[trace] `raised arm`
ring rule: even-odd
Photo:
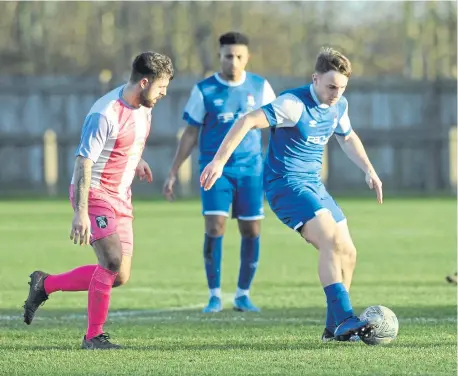
[[[223,169],[229,158],[245,136],[251,129],[258,129],[272,127],[294,127],[297,123],[302,113],[304,105],[298,98],[290,94],[286,94],[280,96],[271,103],[264,105],[259,109],[244,116],[235,123],[227,134],[214,157],[212,162],[206,166],[201,175],[200,180],[201,185],[205,190],[209,190],[221,175]]]
[[[227,161],[236,148],[251,129],[256,129],[268,128],[270,125],[264,112],[262,109],[258,109],[240,118],[231,128],[225,137],[216,154],[215,155],[214,160],[225,165]]]

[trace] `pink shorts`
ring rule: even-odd
[[[132,256],[133,252],[133,225],[132,227],[133,218],[132,214],[124,213],[117,211],[109,201],[96,192],[90,189],[88,204],[88,212],[91,224],[91,244],[96,241],[116,233],[119,237],[121,242],[123,255]],[[73,186],[70,189],[70,199],[73,209],[75,209],[73,191]]]

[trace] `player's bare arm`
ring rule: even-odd
[[[383,203],[383,198],[382,183],[377,174],[368,157],[364,147],[358,135],[352,130],[347,136],[341,136],[335,135],[342,149],[349,158],[351,160],[366,174],[366,182],[370,189],[374,189],[377,195],[377,199],[379,203]]]
[[[70,236],[70,239],[74,241],[74,244],[89,245],[90,235],[90,222],[88,214],[88,199],[93,161],[90,159],[79,156],[75,160],[74,173],[75,205],[75,214],[72,223],[72,228]]]
[[[87,158],[81,156],[77,156],[75,163],[74,171],[75,191],[75,205],[77,210],[80,211],[87,212],[88,208],[88,197],[90,185],[93,161]]]
[[[251,129],[261,129],[269,127],[269,123],[263,110],[259,109],[244,116],[235,123],[225,137],[213,159],[205,168],[202,173],[200,179],[201,186],[206,190],[210,189],[221,175],[225,164],[236,148]]]
[[[178,145],[176,153],[168,176],[164,184],[163,189],[163,194],[166,199],[170,201],[174,200],[174,196],[173,187],[176,180],[176,177],[179,169],[186,159],[190,156],[193,149],[196,145],[198,140],[199,132],[199,128],[194,126],[187,126],[184,131]]]

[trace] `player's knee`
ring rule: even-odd
[[[349,242],[346,242],[344,246],[343,253],[344,256],[346,260],[347,265],[355,267],[357,256],[357,252],[356,248],[353,243]]]
[[[335,222],[330,213],[324,211],[307,222],[300,231],[302,237],[309,243],[322,252],[338,252],[338,250],[334,250],[336,245],[338,247],[337,227]]]
[[[260,232],[255,230],[243,230],[242,232],[241,230],[241,235],[243,238],[247,238],[252,239],[257,238],[260,234]]]
[[[346,255],[346,245],[342,236],[337,232],[333,235],[332,242],[332,249],[335,254],[342,257]]]
[[[106,256],[105,265],[106,263],[105,268],[113,272],[119,273],[121,267],[121,263],[122,259],[120,255],[109,255],[107,258]]]
[[[207,235],[211,237],[218,237],[224,235],[225,227],[225,218],[206,218],[205,228],[206,232]]]
[[[206,231],[207,235],[211,237],[219,237],[223,235],[224,233],[224,228],[221,226],[212,226],[206,229]]]
[[[130,275],[119,273],[113,285],[113,287],[118,287],[124,285],[129,281],[130,277]]]
[[[256,225],[258,224],[254,222],[252,223],[247,223],[239,226],[240,233],[243,238],[257,238],[260,234],[260,226]]]

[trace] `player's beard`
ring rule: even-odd
[[[140,93],[140,101],[141,105],[145,107],[150,108],[154,107],[155,104],[159,98],[154,98],[154,99],[147,97],[147,91],[145,90]]]

